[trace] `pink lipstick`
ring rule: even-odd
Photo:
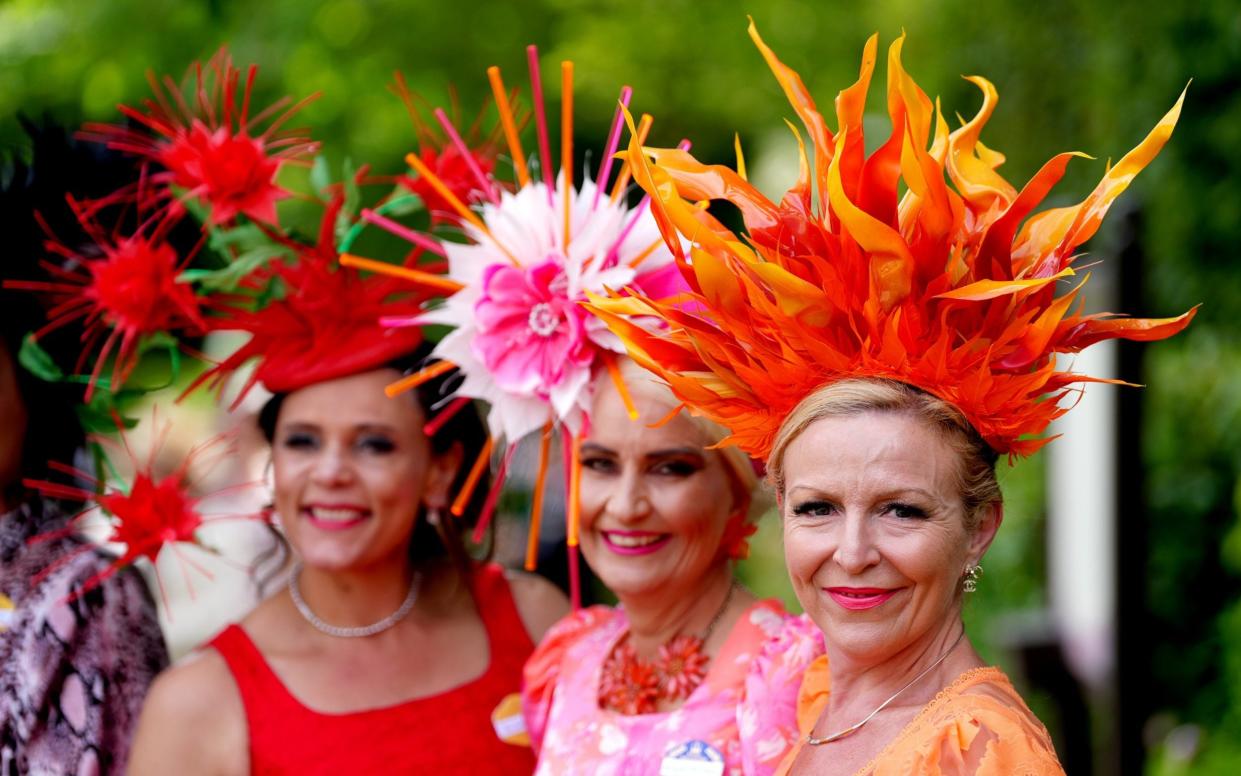
[[[314,504],[303,507],[301,514],[306,521],[318,529],[326,531],[339,531],[346,530],[363,522],[370,516],[370,511],[364,508],[345,504]]]
[[[671,537],[669,534],[641,531],[612,530],[600,532],[604,543],[610,550],[620,555],[634,556],[650,554],[657,551],[667,544]]]
[[[893,589],[858,587],[835,587],[824,589],[831,598],[843,608],[854,611],[870,609],[883,604],[898,592],[899,588]]]

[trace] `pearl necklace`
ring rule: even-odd
[[[300,562],[294,568],[288,580],[288,591],[296,609],[307,622],[318,631],[327,635],[343,638],[358,638],[370,636],[388,630],[410,613],[416,601],[420,585],[420,573],[415,571],[406,597],[398,609],[382,619],[369,625],[354,627],[344,627],[332,625],[324,621],[317,616],[302,597],[298,583],[302,569]]]
[[[949,648],[937,659],[905,685],[881,704],[861,721],[850,727],[833,734],[819,738],[813,737],[813,729],[806,735],[806,743],[812,746],[818,746],[842,739],[858,731],[882,710],[904,692],[925,676],[933,669],[945,660],[948,656],[958,645],[965,636],[964,627],[961,633]]]

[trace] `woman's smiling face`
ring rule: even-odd
[[[879,662],[936,634],[959,614],[959,584],[967,564],[978,562],[993,536],[998,521],[987,517],[974,532],[968,531],[957,476],[959,463],[949,445],[924,422],[906,413],[870,411],[857,414],[819,418],[788,444],[785,454],[782,508],[786,562],[798,600],[835,647],[861,662]]]
[[[582,473],[581,492],[582,518],[581,547],[594,572],[620,597],[674,591],[694,586],[714,564],[725,559],[720,545],[727,521],[736,510],[736,486],[720,453],[706,448],[713,443],[684,413],[658,428],[647,427],[664,417],[673,407],[640,393],[633,397],[640,418],[631,420],[612,382],[603,378],[598,384],[592,412],[590,435],[583,440],[581,450]]]
[[[453,472],[448,461],[432,458],[429,442],[422,430],[425,419],[416,401],[407,395],[390,400],[382,388],[400,376],[394,369],[381,369],[315,384],[290,393],[281,405],[272,442],[276,507],[287,535],[307,566],[338,570],[355,569],[392,560],[403,561],[421,504],[444,505]]]

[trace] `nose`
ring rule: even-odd
[[[604,514],[613,519],[622,523],[635,523],[645,518],[650,511],[650,501],[640,478],[631,472],[626,472],[620,477],[616,478],[608,492],[604,508]]]
[[[353,474],[352,465],[343,449],[337,445],[326,445],[315,459],[311,475],[315,484],[327,487],[336,486],[347,484],[352,480]]]
[[[879,553],[873,537],[873,527],[865,515],[847,515],[840,528],[839,540],[834,556],[836,563],[849,574],[859,574],[879,562]]]

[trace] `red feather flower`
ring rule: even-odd
[[[672,700],[686,698],[700,685],[705,678],[710,658],[702,652],[703,640],[693,635],[680,635],[659,648],[658,672],[661,680],[664,697]]]
[[[424,119],[419,107],[420,98],[410,91],[402,75],[397,73],[395,84],[389,88],[402,100],[411,119],[419,146],[417,155],[458,200],[468,205],[485,200],[489,193],[480,185],[480,177],[491,185],[497,185],[492,176],[499,151],[499,126],[484,134],[481,128],[486,105],[459,143],[449,136],[447,127],[438,129]],[[430,217],[432,226],[442,223],[456,223],[460,220],[454,208],[428,181],[426,176],[399,176],[398,183],[420,197]],[[452,114],[460,113],[454,94]],[[519,125],[524,125],[526,118],[518,116]],[[450,125],[460,125],[455,119]]]
[[[168,215],[157,221],[147,221],[133,235],[109,234],[98,223],[93,212],[69,196],[68,203],[93,246],[85,252],[58,241],[50,232],[45,248],[65,260],[62,264],[44,260],[41,265],[52,277],[52,281],[4,281],[7,288],[47,293],[55,302],[46,325],[34,333],[35,339],[81,319],[84,346],[74,370],[80,373],[101,339],[103,343],[97,354],[85,396],[89,402],[108,356],[115,356],[109,389],[117,391],[139,360],[141,338],[159,332],[183,331],[200,334],[205,328],[199,301],[189,283],[178,280],[178,275],[193,255],[181,259],[165,238],[177,219]]]
[[[326,208],[317,245],[306,246],[274,232],[270,235],[298,253],[293,264],[275,262],[248,275],[241,287],[263,294],[276,286],[277,297],[258,309],[222,308],[223,316],[210,321],[212,331],[239,331],[251,334],[250,340],[221,363],[201,375],[184,393],[188,394],[203,384],[219,386],[247,361],[257,357],[260,362],[249,382],[241,389],[234,407],[257,381],[273,392],[288,392],[310,384],[374,368],[416,349],[423,339],[420,327],[393,328],[380,326],[380,319],[387,316],[409,317],[420,313],[430,293],[397,278],[376,275],[364,276],[354,269],[336,266],[334,227],[343,202],[338,197]]]
[[[201,546],[196,533],[207,522],[230,519],[263,519],[262,513],[205,516],[201,510],[202,502],[226,492],[221,490],[206,496],[195,496],[189,472],[194,463],[204,456],[211,456],[208,467],[236,452],[231,438],[225,435],[214,437],[194,448],[171,474],[161,477],[154,472],[154,460],[159,447],[158,443],[148,460],[142,463],[135,458],[122,431],[120,443],[133,466],[134,473],[127,489],[108,486],[85,472],[58,462],[49,463],[51,469],[91,485],[92,489],[43,480],[24,480],[25,485],[49,497],[88,502],[89,506],[70,520],[66,526],[32,537],[31,542],[46,541],[81,532],[85,519],[103,514],[109,531],[102,543],[123,545],[124,549],[107,568],[86,580],[72,597],[83,595],[141,557],[155,563],[165,547],[186,544]],[[38,574],[35,581],[42,579],[79,555],[94,550],[93,544],[86,544],[63,556]],[[178,558],[210,579],[211,573],[177,551]],[[116,446],[113,440],[95,436],[92,440],[109,447]],[[258,483],[243,483],[241,489]]]
[[[143,129],[135,129],[111,124],[93,123],[84,126],[82,136],[106,143],[108,147],[133,153],[164,168],[149,177],[156,185],[154,197],[164,202],[176,197],[172,186],[184,190],[184,197],[195,198],[210,208],[210,225],[232,222],[241,213],[258,222],[276,224],[275,202],[290,195],[274,181],[284,163],[301,160],[318,148],[304,130],[281,130],[281,126],[318,94],[313,95],[286,109],[291,98],[285,97],[251,117],[249,104],[258,67],[250,65],[243,87],[239,68],[234,67],[227,49],[222,48],[209,62],[205,70],[200,62],[192,66],[193,80],[188,96],[168,75],[160,82],[151,74],[147,75],[155,98],[145,100],[142,109],[121,105],[120,111]],[[132,189],[117,193],[123,197],[134,196]]]
[[[600,702],[603,707],[628,715],[648,713],[655,711],[660,694],[660,679],[653,666],[640,661],[632,644],[626,643],[617,647],[604,666],[600,680],[599,693]]]

